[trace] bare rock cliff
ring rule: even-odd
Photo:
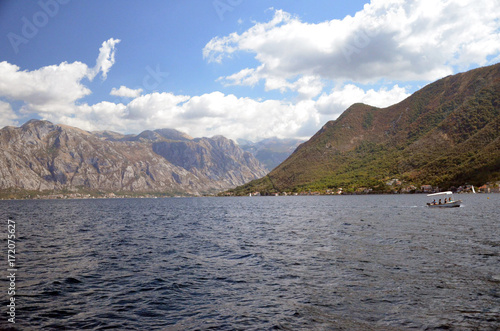
[[[143,193],[152,192],[172,194],[199,194],[218,191],[237,186],[266,174],[263,168],[253,156],[244,152],[230,140],[222,137],[194,139],[179,131],[168,129],[145,131],[137,136],[131,135],[127,136],[112,132],[99,132],[93,133],[62,125],[55,125],[47,121],[32,120],[20,127],[6,127],[0,130],[0,190],[17,189],[32,191],[72,191],[139,192]]]

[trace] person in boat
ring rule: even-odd
[[[441,199],[439,199],[439,205],[443,204],[442,203]]]
[[[432,203],[432,205],[436,205],[436,200],[434,199]]]
[[[447,202],[447,198],[444,199],[444,204],[448,203]]]

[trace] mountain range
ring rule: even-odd
[[[244,151],[233,141],[221,136],[209,138],[193,138],[181,132],[171,129],[163,129],[152,131],[145,131],[137,135],[125,135],[111,131],[90,132],[64,125],[56,125],[50,122],[41,120],[32,120],[19,127],[5,127],[0,130],[0,193],[5,197],[13,197],[40,194],[85,192],[93,195],[112,192],[119,194],[135,194],[154,193],[160,195],[196,195],[214,193],[240,185],[265,175],[267,171],[252,154]]]
[[[500,63],[443,78],[426,86],[404,100],[390,107],[379,108],[364,104],[354,104],[335,120],[328,122],[309,140],[298,147],[294,153],[266,176],[235,189],[231,193],[244,195],[257,191],[264,193],[316,191],[325,192],[341,189],[345,192],[408,192],[425,184],[444,189],[465,184],[480,185],[500,179]]]

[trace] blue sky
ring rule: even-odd
[[[89,130],[110,130],[127,133],[166,127],[179,129],[193,136],[210,136],[221,134],[233,139],[242,138],[256,140],[271,137],[311,137],[326,121],[337,118],[351,103],[360,102],[382,107],[399,102],[423,86],[444,76],[500,62],[500,14],[492,0],[432,1],[423,0],[409,1],[386,0],[360,1],[262,1],[256,0],[138,1],[53,0],[23,1],[5,0],[0,3],[0,125],[19,125],[32,118],[40,118]]]

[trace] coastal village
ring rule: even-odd
[[[297,196],[320,195],[353,195],[376,194],[372,188],[367,188],[361,187],[352,192],[347,191],[342,188],[330,189],[323,191],[311,191],[313,190],[298,192],[275,192],[268,194],[257,191],[249,194],[249,196],[263,196],[267,195],[280,196]],[[413,185],[404,186],[402,182],[398,179],[392,179],[386,183],[389,189],[385,194],[418,194],[424,193],[426,194],[440,192],[446,189],[444,189],[430,185],[421,185],[420,188]],[[475,187],[472,185],[467,184],[462,186],[449,188],[450,191],[460,194],[475,193],[500,193],[500,181],[491,183],[487,183],[479,187]],[[234,196],[233,192],[224,192],[223,196]]]

